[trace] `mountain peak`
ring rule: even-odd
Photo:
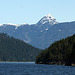
[[[44,15],[48,18],[53,18],[54,20],[54,17],[50,14],[46,14],[48,15]]]
[[[57,23],[55,18],[50,14],[46,15],[36,24],[48,24],[53,25]]]

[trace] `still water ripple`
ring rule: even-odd
[[[16,62],[5,62],[7,63],[3,62],[3,64],[1,61],[0,66],[0,75],[75,75],[75,67],[71,66],[55,65],[46,65],[40,64],[36,64],[33,62],[29,62],[31,63],[27,62],[18,62],[20,63]]]

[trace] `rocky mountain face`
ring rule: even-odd
[[[62,23],[58,23],[55,18],[50,15],[48,15],[44,16],[39,22],[38,20],[38,23],[32,25],[26,24],[19,25],[13,24],[0,24],[0,33],[7,33],[9,35],[22,40],[38,48],[44,49],[48,47],[54,42],[63,38],[65,38],[74,34],[75,32],[75,22],[68,22]]]

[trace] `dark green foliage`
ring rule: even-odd
[[[30,45],[26,43],[21,40],[13,38],[14,37],[10,37],[6,34],[2,33],[0,33],[0,61],[35,61],[35,59],[38,54],[41,50],[33,47]]]
[[[59,41],[54,42],[48,49],[43,51],[38,55],[36,59],[36,63],[49,64],[61,64],[70,65],[75,64],[75,35],[72,36],[65,39],[63,39]]]

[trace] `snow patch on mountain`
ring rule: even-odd
[[[8,26],[9,25],[14,26],[18,26],[20,25],[9,23],[5,24],[4,22],[4,24],[0,24],[0,26]]]
[[[20,25],[9,23],[5,24],[8,25],[15,26],[19,26]],[[4,24],[3,23],[3,25],[4,25]]]
[[[9,23],[2,23],[4,24],[0,24],[0,26],[5,26],[9,25],[19,27],[19,26],[28,25],[27,23],[21,24],[21,25]]]
[[[50,14],[46,15],[44,15],[48,18],[46,19],[51,19],[49,18],[54,19],[54,17]]]
[[[3,24],[0,24],[1,27]]]
[[[19,26],[29,25],[27,23],[24,23]]]
[[[48,30],[48,29],[49,28],[45,29]]]

